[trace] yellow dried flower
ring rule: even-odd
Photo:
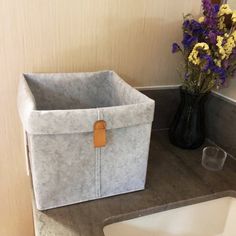
[[[233,31],[231,35],[234,39],[236,42],[236,30],[234,31]]]
[[[232,14],[233,12],[230,8],[228,4],[222,4],[219,10],[218,15],[220,17],[224,15]]]
[[[227,40],[226,41],[226,42],[223,47],[223,48],[225,52],[225,58],[228,59],[232,53],[233,50],[236,46],[236,30],[232,32],[231,35],[226,35]]]
[[[226,28],[225,19],[224,15],[223,17],[222,15],[219,19],[218,24],[219,29],[223,30],[224,29]]]
[[[195,49],[193,49],[188,58],[189,61],[196,65],[199,65],[200,63],[200,58],[198,56],[199,52]]]
[[[230,36],[227,40],[223,48],[224,48],[224,49],[226,56],[225,56],[227,60],[229,58],[232,53],[233,49],[236,46],[234,36]]]
[[[233,23],[236,23],[236,10],[234,10],[232,14],[232,15],[231,19]]]
[[[209,50],[209,45],[207,43],[201,42],[203,43],[198,43],[193,47],[197,49],[202,49],[206,51]]]
[[[206,17],[202,16],[198,19],[199,24],[200,23],[204,22],[205,18]]]
[[[219,54],[221,55],[221,59],[224,59],[226,56],[225,50],[224,49],[222,45],[223,45],[223,39],[225,39],[221,36],[217,36],[217,42],[216,46],[218,47]]]
[[[215,59],[214,61],[217,66],[220,67],[221,67],[221,63],[222,63],[220,59]]]
[[[206,51],[209,55],[209,48],[208,44],[203,42],[204,43],[198,43],[195,45],[188,58],[189,62],[191,62],[195,65],[199,65],[201,62],[201,61],[198,55],[199,55],[199,49]]]

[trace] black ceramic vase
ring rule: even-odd
[[[200,147],[204,143],[205,137],[205,113],[204,108],[205,102],[209,94],[193,94],[185,90],[181,86],[180,91],[181,101],[176,114],[170,128],[169,133],[169,137],[172,144],[179,147],[186,149],[194,149]]]

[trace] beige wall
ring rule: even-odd
[[[226,2],[230,5],[231,9],[236,9],[236,1],[234,0],[229,0]]]
[[[29,182],[25,174],[22,135],[16,109],[16,91],[19,74],[23,72],[49,72],[90,71],[106,69],[112,69],[116,71],[127,81],[135,86],[143,86],[173,84],[178,81],[175,68],[178,63],[178,56],[172,56],[170,52],[171,42],[180,38],[181,33],[180,26],[182,13],[187,12],[198,13],[200,8],[200,1],[192,0],[180,0],[176,1],[160,0],[0,0],[0,93],[0,194],[1,198],[0,207],[0,235],[9,236],[31,236],[33,231],[30,202]]]

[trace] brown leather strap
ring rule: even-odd
[[[94,147],[96,148],[100,147],[104,147],[106,144],[106,122],[103,120],[99,120],[94,123]]]

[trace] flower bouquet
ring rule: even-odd
[[[191,14],[184,16],[184,21],[182,26],[183,32],[182,46],[175,42],[172,47],[172,53],[178,52],[182,54],[184,60],[183,71],[183,83],[181,87],[181,103],[178,110],[169,132],[170,139],[172,143],[183,148],[197,148],[203,143],[205,138],[204,117],[204,104],[208,93],[214,88],[220,88],[227,85],[230,77],[232,77],[236,69],[236,10],[231,10],[228,4],[218,5],[220,4],[212,4],[210,0],[202,0],[203,14],[198,20],[194,19]]]
[[[191,14],[184,16],[183,29],[183,35],[182,46],[176,43],[173,44],[172,49],[173,53],[179,52],[183,55],[184,61],[184,72],[185,70],[183,87],[190,92],[197,93],[206,93],[215,87],[219,88],[225,85],[228,79],[232,76],[236,69],[236,11],[231,10],[228,4],[218,5],[220,4],[212,4],[210,0],[202,0],[203,12],[203,16],[198,19],[198,21],[194,20]]]

